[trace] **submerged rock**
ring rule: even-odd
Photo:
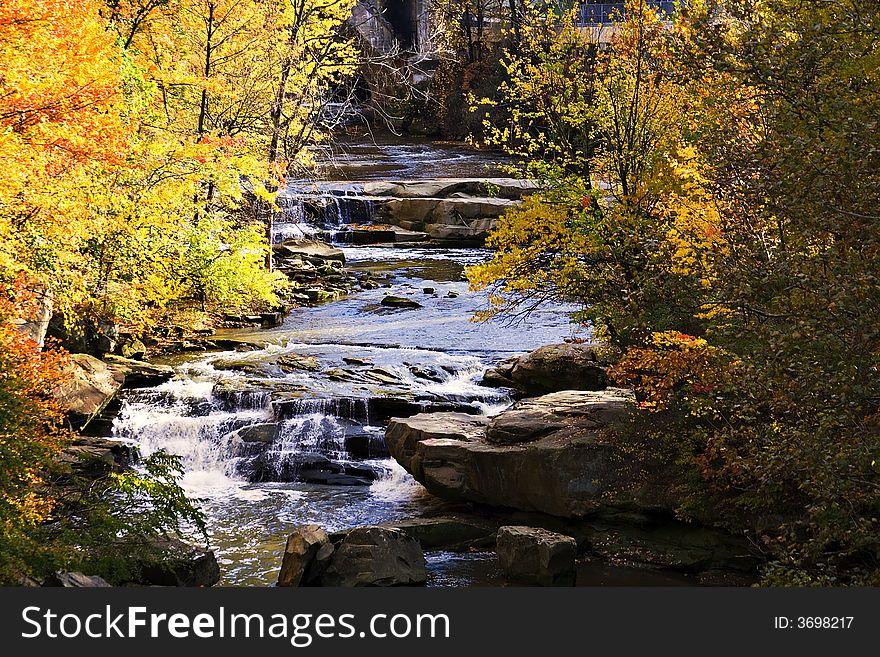
[[[496,550],[499,564],[507,576],[519,582],[549,586],[572,586],[575,582],[575,559],[577,552],[577,544],[574,538],[543,529],[521,526],[503,526],[498,530]]]
[[[419,308],[423,305],[413,299],[392,295],[387,295],[382,299],[381,304],[384,306],[398,308]]]
[[[420,543],[400,530],[374,526],[351,529],[337,546],[320,581],[322,585],[348,587],[378,586],[382,587],[423,585],[427,579],[426,562]]]

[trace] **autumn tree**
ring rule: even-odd
[[[29,317],[36,309],[33,295],[25,288],[25,278],[21,277],[13,286],[0,285],[0,380],[0,582],[10,583],[28,570],[28,565],[35,550],[34,535],[39,525],[48,519],[53,509],[53,499],[40,491],[45,482],[46,469],[68,439],[67,433],[59,428],[62,413],[52,394],[55,387],[63,381],[64,359],[62,355],[43,351],[33,339],[14,325],[17,320]]]
[[[672,268],[670,256],[721,248],[710,202],[691,163],[693,156],[683,138],[686,121],[681,109],[691,89],[678,87],[665,75],[670,55],[663,24],[655,10],[636,2],[617,30],[610,48],[601,52],[573,24],[573,14],[550,17],[535,13],[521,26],[522,44],[516,52],[509,52],[504,64],[511,78],[502,88],[505,121],[497,123],[497,113],[487,113],[487,136],[523,161],[525,172],[551,187],[506,215],[489,241],[497,250],[491,261],[468,270],[473,288],[491,288],[490,307],[480,316],[489,317],[500,311],[525,311],[548,300],[582,303],[581,320],[589,320],[619,348],[642,341],[652,329],[700,331],[694,316],[701,305],[710,259],[693,257]],[[486,99],[483,104],[491,108],[500,103]]]
[[[7,179],[0,193],[0,276],[10,283],[19,273],[26,272],[35,284],[58,290],[66,300],[76,297],[82,288],[78,276],[66,274],[77,267],[77,248],[88,235],[100,232],[102,223],[90,211],[89,187],[92,181],[124,159],[129,137],[119,115],[122,101],[120,74],[112,38],[98,16],[99,3],[86,0],[68,5],[12,0],[0,6],[0,161]],[[59,52],[65,53],[65,66],[57,66]]]
[[[546,178],[554,187],[506,216],[491,239],[498,253],[487,263],[468,270],[473,287],[494,289],[489,315],[550,299],[580,302],[595,333],[620,354],[612,375],[619,384],[634,386],[639,404],[635,427],[620,436],[677,472],[681,516],[749,533],[768,556],[765,583],[829,584],[877,582],[878,510],[878,369],[877,198],[878,153],[873,137],[879,110],[877,9],[847,0],[824,2],[718,0],[690,3],[674,23],[664,24],[640,2],[630,2],[608,49],[596,56],[594,94],[583,105],[594,147],[569,177]],[[559,169],[555,155],[524,152],[534,171]],[[545,56],[524,81],[539,79],[561,62]],[[519,84],[506,92],[519,103],[516,91],[538,88]],[[550,126],[549,108],[535,115]]]
[[[696,146],[704,153],[702,172],[724,209],[720,226],[728,246],[717,263],[721,275],[713,282],[713,320],[706,338],[733,355],[734,385],[715,390],[712,413],[703,416],[711,430],[694,432],[701,444],[700,466],[715,500],[724,499],[731,516],[747,523],[763,514],[782,513],[787,521],[762,534],[767,550],[777,558],[771,581],[806,583],[877,583],[880,540],[878,478],[880,389],[877,374],[880,358],[877,214],[880,166],[874,128],[880,115],[880,81],[878,77],[880,8],[871,3],[774,0],[752,3],[738,1],[695,3],[683,28],[691,40],[682,45],[682,60],[693,79],[710,82],[716,90],[728,89],[733,79],[749,102],[733,112],[708,93],[695,108],[705,120],[695,135]]]

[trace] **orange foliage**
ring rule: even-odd
[[[643,409],[657,411],[666,410],[677,394],[703,394],[711,392],[726,380],[725,374],[726,370],[722,351],[708,344],[704,339],[673,331],[652,334],[650,346],[630,348],[618,364],[612,368],[611,375],[618,384],[633,386],[645,398],[639,403]]]
[[[41,494],[38,487],[47,464],[61,449],[69,435],[60,425],[64,415],[51,393],[65,378],[66,355],[59,352],[41,351],[39,345],[16,326],[17,320],[30,318],[36,308],[33,294],[27,290],[22,276],[13,287],[0,286],[0,532],[7,536],[14,528],[38,523],[46,518],[52,507],[52,500]]]
[[[75,244],[78,238],[96,232],[90,223],[94,215],[94,193],[90,189],[95,172],[123,162],[128,152],[128,128],[123,124],[120,112],[122,102],[120,64],[113,37],[98,14],[101,4],[98,0],[73,0],[46,2],[35,0],[4,0],[0,5],[0,157],[4,178],[0,191],[0,235],[12,238],[0,241],[0,274],[23,271],[23,257],[34,251],[34,245],[26,240],[37,234],[46,245]]]
[[[98,12],[103,3],[93,0],[68,0],[64,2],[43,2],[35,0],[5,0],[0,6],[0,90],[0,127],[11,130],[15,139],[37,152],[51,151],[57,163],[69,159],[117,162],[126,144],[117,105],[121,101],[119,68],[112,34],[106,30]]]

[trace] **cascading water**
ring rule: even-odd
[[[350,226],[374,223],[376,210],[375,200],[362,194],[357,186],[344,185],[341,189],[335,189],[328,193],[293,188],[285,191],[277,197],[276,202],[282,212],[273,222],[272,241],[277,244],[292,239],[325,239],[334,243],[347,243],[346,235],[350,232]]]
[[[485,297],[470,291],[462,278],[462,267],[486,258],[485,250],[444,250],[399,246],[393,249],[378,247],[344,248],[348,268],[394,276],[390,288],[360,291],[334,303],[295,309],[280,327],[248,334],[246,330],[227,331],[225,337],[269,345],[253,351],[191,354],[175,362],[177,377],[154,389],[127,391],[113,436],[137,444],[144,455],[163,449],[180,456],[186,473],[182,483],[188,494],[203,500],[213,548],[221,565],[223,585],[269,585],[275,580],[285,540],[293,525],[316,523],[329,531],[417,516],[440,504],[386,454],[383,425],[390,416],[429,410],[453,410],[494,415],[512,402],[504,392],[478,385],[485,367],[506,356],[562,340],[571,330],[562,310],[537,311],[528,326],[476,325],[468,319],[485,304]],[[333,187],[343,193],[324,194],[319,186],[278,197],[283,214],[274,226],[273,242],[338,234],[346,225],[372,221],[375,205],[353,184]],[[442,564],[436,581],[445,585],[468,583],[448,558],[428,558]],[[416,310],[389,309],[380,303],[386,294],[416,297],[422,306]],[[298,370],[282,358],[292,355],[314,359],[318,366]],[[443,157],[426,150],[421,156],[428,164]],[[474,163],[463,160],[470,172]]]

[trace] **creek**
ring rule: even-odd
[[[222,568],[222,585],[261,586],[273,584],[290,526],[315,522],[330,531],[415,516],[440,504],[383,452],[381,445],[388,398],[430,407],[454,407],[473,413],[495,414],[512,403],[502,391],[477,385],[485,369],[499,359],[562,340],[573,332],[563,308],[546,308],[515,324],[471,322],[472,314],[486,306],[486,295],[469,291],[462,274],[464,266],[484,260],[490,252],[476,248],[436,248],[416,245],[344,247],[347,269],[383,275],[387,287],[358,291],[339,301],[294,309],[278,328],[255,330],[221,330],[216,337],[262,344],[260,350],[182,355],[167,361],[176,367],[176,378],[156,388],[129,392],[114,426],[114,437],[135,442],[145,456],[161,448],[181,456],[185,467],[183,485],[189,494],[200,499],[208,518],[211,542]],[[495,162],[473,151],[428,143],[352,143],[324,171],[338,180],[321,184],[334,188],[364,181],[493,175]],[[470,585],[492,577],[493,561],[482,556],[435,553],[428,555],[431,586]],[[324,216],[306,218],[296,204],[289,204],[277,230],[296,224],[308,232],[344,228],[346,208],[363,206],[355,199],[333,198]],[[341,485],[303,481],[297,474],[322,458],[349,473],[371,479],[370,485]],[[255,458],[253,444],[241,441],[242,427],[266,426],[272,433],[270,446]],[[387,308],[380,301],[387,294],[413,297],[423,307],[410,309]],[[307,359],[308,368],[283,371],[276,364],[291,355]],[[302,183],[300,189],[315,189],[314,184]]]
[[[513,402],[503,390],[478,385],[486,369],[504,358],[573,337],[589,338],[589,333],[569,323],[570,308],[545,306],[516,322],[473,323],[472,316],[487,305],[486,293],[469,291],[463,268],[487,259],[491,251],[481,248],[405,242],[361,247],[340,243],[349,273],[370,273],[380,287],[357,290],[340,300],[294,308],[279,327],[264,329],[222,329],[212,339],[240,347],[232,351],[181,354],[162,361],[175,367],[176,377],[157,387],[127,391],[112,431],[115,438],[134,443],[145,456],[160,449],[179,455],[186,470],[181,484],[206,512],[210,541],[221,568],[220,586],[272,586],[276,581],[286,539],[294,525],[315,523],[329,531],[410,518],[443,510],[446,503],[432,496],[391,458],[384,446],[384,422],[392,416],[430,410],[452,410],[476,414],[496,415]],[[276,225],[274,240],[316,236],[332,240],[344,237],[348,225],[371,223],[383,198],[364,197],[364,186],[392,181],[406,186],[433,185],[435,189],[501,175],[497,161],[461,147],[426,142],[402,143],[387,138],[378,142],[354,141],[323,168],[324,180],[291,182],[280,204],[284,209]],[[493,552],[430,552],[426,552],[429,587],[505,585]],[[683,585],[696,583],[692,575],[635,564],[588,559],[578,563],[577,585]],[[381,304],[386,294],[417,300],[419,308],[393,308]]]

